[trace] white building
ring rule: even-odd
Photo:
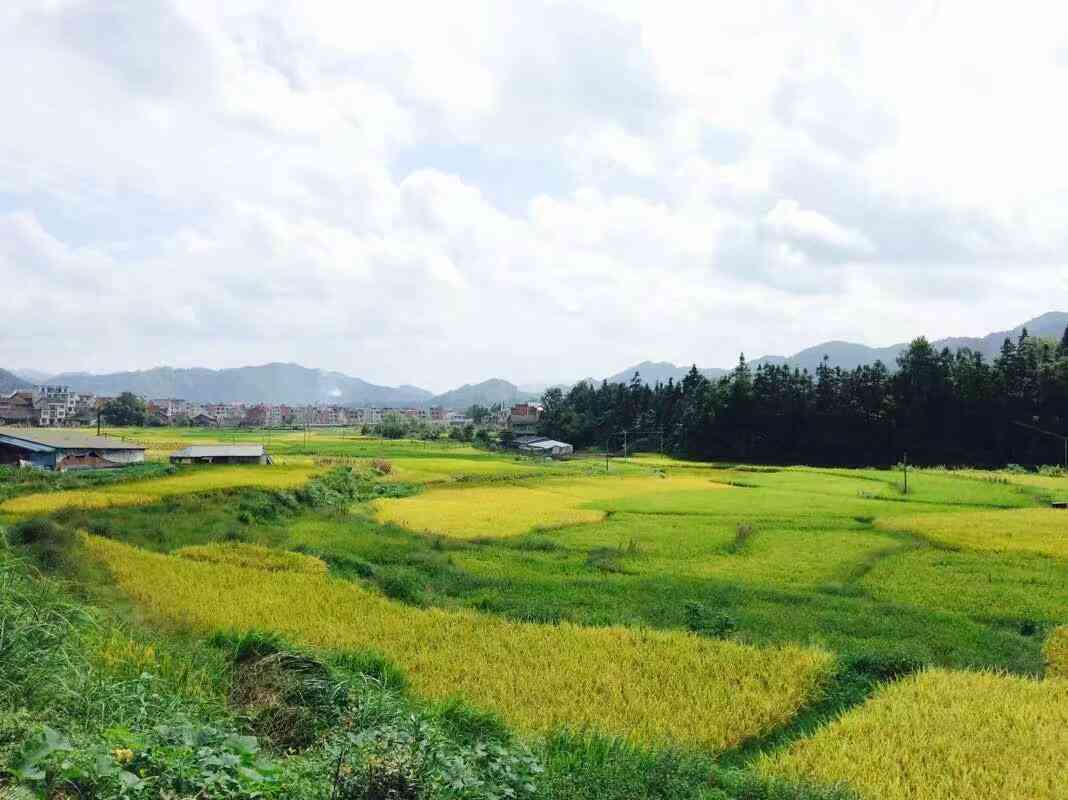
[[[37,416],[37,424],[44,427],[63,426],[69,418],[73,418],[77,410],[79,397],[69,386],[47,385],[39,385],[34,387],[33,401]]]

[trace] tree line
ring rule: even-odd
[[[647,386],[636,373],[629,384],[582,382],[565,392],[553,388],[544,394],[540,433],[579,446],[657,450],[684,457],[808,464],[887,465],[899,462],[906,453],[911,463],[952,465],[1059,464],[1065,459],[1063,442],[1034,430],[1038,428],[1068,436],[1068,329],[1060,341],[1031,337],[1025,328],[1017,340],[1007,339],[992,363],[971,349],[937,350],[924,338],[915,339],[897,358],[895,370],[879,362],[849,370],[831,366],[825,358],[814,374],[788,366],[763,364],[753,369],[742,355],[736,368],[723,377],[712,381],[693,367],[682,380]]]

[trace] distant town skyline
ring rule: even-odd
[[[713,4],[671,3],[394,3],[370,13],[358,4],[315,2],[11,2],[0,13],[0,70],[5,105],[0,147],[1,368],[104,372],[169,366],[219,368],[282,361],[335,370],[386,386],[415,382],[435,392],[497,376],[521,384],[575,380],[649,359],[727,367],[744,353],[785,355],[830,339],[884,346],[914,337],[980,336],[1068,304],[1068,172],[1063,159],[1068,112],[1057,100],[1068,78],[1068,7],[1026,2],[1009,8],[962,2]]]

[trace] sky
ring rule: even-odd
[[[383,382],[440,390],[497,376],[525,384],[609,375],[643,359],[729,367],[739,355],[788,354],[830,338],[883,346],[917,336],[983,335],[1068,306],[1068,5],[1061,3],[885,2],[404,2],[379,3],[290,0],[6,0],[0,6],[0,354],[2,367],[102,372],[162,365],[224,367],[287,360]]]

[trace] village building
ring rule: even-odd
[[[0,397],[0,424],[7,425],[16,425],[31,426],[36,422],[37,414],[33,400],[33,393],[28,391],[16,391]]]
[[[16,466],[34,467],[59,471],[75,469],[99,469],[116,468],[145,461],[145,446],[112,437],[99,437],[71,431],[5,427],[0,430],[0,464]]]
[[[243,444],[239,445],[214,444],[210,445],[193,445],[174,452],[170,457],[171,464],[272,464],[271,458],[266,452],[263,444]]]
[[[517,439],[516,443],[520,451],[554,458],[559,458],[572,455],[574,451],[573,445],[544,437],[536,436],[522,436]]]
[[[521,403],[512,406],[508,420],[508,427],[515,436],[536,435],[541,409],[538,405],[527,403]]]
[[[68,423],[68,417],[72,423],[78,406],[78,395],[67,385],[39,385],[34,387],[33,394],[33,401],[37,416],[37,424],[43,427],[62,426]]]

